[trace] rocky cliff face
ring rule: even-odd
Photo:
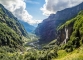
[[[57,44],[66,44],[68,40],[69,40],[71,35],[73,31],[73,27],[74,23],[75,22],[71,23],[67,26],[65,25],[61,30],[60,28],[57,32]]]
[[[51,41],[57,38],[57,27],[64,23],[68,20],[74,17],[78,14],[79,11],[83,10],[83,3],[80,4],[74,7],[65,9],[61,11],[59,11],[55,14],[51,14],[47,19],[43,20],[43,22],[39,24],[35,31],[35,34],[39,36],[40,38],[39,42],[40,41],[42,43],[46,43]],[[65,33],[65,31],[62,32]],[[64,37],[64,35],[62,36]],[[70,31],[69,30],[69,32],[70,32]],[[65,38],[63,38],[63,39],[64,39]]]
[[[73,48],[77,48],[83,44],[83,10],[81,11],[80,11],[76,17],[70,20],[69,20],[65,23],[59,27],[57,31],[58,31],[57,38],[57,44],[61,45],[60,44],[62,45],[63,44],[65,44],[65,47],[63,48],[68,48],[69,49]]]

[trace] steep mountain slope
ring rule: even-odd
[[[66,22],[57,28],[57,30],[59,34],[58,33],[59,39],[60,37],[62,42],[59,41],[61,40],[58,40],[56,39],[45,46],[44,46],[42,50],[38,50],[33,48],[34,49],[27,50],[27,52],[23,52],[21,55],[20,52],[10,53],[5,53],[5,52],[0,50],[0,59],[5,60],[83,60],[83,11],[80,11],[76,17],[71,19],[71,20],[66,21]],[[57,41],[62,45],[60,46],[59,46],[55,44]],[[68,40],[65,45],[65,42],[64,44],[62,43],[66,40],[65,39],[69,39]],[[61,39],[64,38],[61,36],[65,35],[64,39]],[[71,35],[69,35],[70,33],[69,32],[71,31]],[[66,37],[67,35],[68,37],[69,38]],[[65,32],[68,31],[67,33]],[[71,29],[70,28],[71,26]]]
[[[74,18],[68,21],[64,24],[58,28],[58,35],[56,36],[58,36],[57,40],[60,44],[64,44],[65,42],[65,47],[63,48],[66,48],[70,50],[74,48],[77,48],[83,44],[83,11],[80,11],[78,15]],[[68,33],[67,31],[68,29]],[[64,33],[64,31],[65,31],[65,32]],[[64,37],[63,38],[63,36],[64,36]],[[67,37],[67,38],[66,39],[66,37]]]
[[[53,34],[52,36],[50,35],[52,31],[55,35],[56,32],[55,40],[54,40],[48,44],[44,45],[46,44],[43,45],[45,46],[41,45],[42,46],[44,47],[41,50],[35,49],[33,46],[31,50],[30,46],[29,48],[27,47],[26,46],[27,51],[23,50],[25,51],[22,51],[23,48],[22,47],[23,42],[22,41],[22,36],[27,36],[27,34],[25,34],[26,32],[22,25],[19,22],[12,14],[1,5],[0,10],[0,60],[83,60],[83,10],[82,10],[73,17],[71,19],[62,21],[63,22],[58,21],[58,20],[53,20],[51,21],[50,19],[49,23],[50,25],[47,24],[47,27],[43,27],[39,29],[42,29],[44,31],[45,29],[47,30],[44,32],[40,32],[43,34],[46,32],[47,34],[48,35],[44,35],[44,39],[42,42],[42,40],[39,42],[45,43],[49,40],[50,41],[49,39],[52,39]],[[12,52],[17,49],[18,47],[20,50],[21,51]],[[55,23],[55,25],[51,25],[55,22],[53,21],[57,22],[56,23],[58,22],[57,26]],[[30,40],[34,39],[34,34],[33,37],[30,35],[33,38]],[[47,38],[49,38],[48,40],[44,40]],[[45,22],[45,20],[42,24],[44,23],[46,25],[44,22]],[[62,24],[60,25],[59,25],[60,23]],[[8,12],[7,14],[5,13]],[[40,47],[39,44],[38,46]],[[31,44],[33,45],[33,43]],[[23,47],[25,47],[24,45]]]
[[[21,49],[21,47],[23,43],[22,36],[27,37],[28,35],[24,28],[17,19],[15,16],[14,18],[14,16],[11,12],[4,8],[4,6],[0,4],[0,46],[7,46],[13,48],[17,48]]]
[[[40,43],[46,43],[51,41],[57,38],[57,28],[62,24],[68,20],[74,17],[78,14],[79,11],[83,10],[83,3],[80,4],[74,7],[65,9],[61,11],[58,11],[56,14],[52,14],[46,19],[41,23],[39,24],[35,31],[35,34],[39,36],[40,38],[39,42],[40,40]]]
[[[59,44],[58,48],[59,46],[59,50],[57,51],[58,57],[52,60],[83,60],[83,10],[81,11],[80,11],[76,17],[70,20],[66,21],[67,22],[62,25],[57,29],[58,33],[57,38],[58,36],[57,41]]]
[[[17,19],[15,16],[14,18],[14,16],[11,12],[4,8],[4,6],[0,4],[0,21],[5,23],[11,28],[16,31],[17,34],[25,36],[28,35],[25,33],[27,33],[24,28]]]
[[[32,33],[34,32],[32,31],[34,31],[36,27],[35,27],[31,25],[26,22],[20,21],[21,25],[22,23],[25,28],[27,32]]]

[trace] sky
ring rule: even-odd
[[[56,14],[57,11],[60,11],[66,8],[69,8],[77,5],[83,2],[83,0],[0,0],[0,3],[6,7],[7,9],[13,13],[15,17],[16,17],[20,20],[21,20],[30,24],[30,25],[37,26],[37,24],[41,23],[44,19],[45,19],[51,14]]]
[[[30,14],[35,18],[33,19],[42,20],[46,18],[47,17],[43,15],[41,10],[40,9],[43,5],[45,2],[45,0],[25,0],[26,4],[26,7],[28,8],[26,8],[29,13]]]

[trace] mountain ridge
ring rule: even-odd
[[[27,34],[26,35],[27,31],[26,33],[25,30],[23,26],[24,25],[21,25],[17,18],[9,11],[1,4],[0,3],[1,13],[3,16],[7,16],[2,18],[6,20],[5,21],[9,27],[10,27],[15,30],[15,31],[19,29],[20,30],[16,32],[19,34],[19,32],[21,36],[22,35],[26,36]],[[17,25],[17,27],[14,26]],[[20,25],[21,27],[22,28],[19,27]],[[13,22],[12,23],[12,21],[13,21]]]
[[[23,37],[27,37],[28,38],[28,34],[22,24],[18,20],[10,11],[7,10],[2,4],[0,4],[0,47],[4,47],[5,46],[5,48],[8,47],[10,50],[9,50],[10,52],[11,50],[14,51],[16,49],[16,50],[19,49],[19,50],[22,50],[22,46],[23,46]],[[14,49],[14,50],[13,50]]]
[[[35,27],[31,25],[26,22],[24,22],[20,20],[19,20],[22,25],[23,23],[23,25],[28,33],[34,33],[34,31],[36,27]]]
[[[53,14],[47,19],[43,21],[43,23],[38,24],[42,27],[38,27],[38,30],[35,31],[39,34],[37,35],[41,37],[39,41],[37,39],[40,38],[33,34],[25,34],[27,33],[22,25],[18,20],[17,18],[14,18],[14,16],[10,17],[11,13],[12,12],[6,13],[5,11],[9,12],[6,10],[1,9],[4,7],[0,7],[0,59],[3,60],[83,60],[83,53],[82,55],[83,51],[83,9],[82,11],[83,7],[83,2],[82,5],[80,4],[81,7],[80,8],[78,4],[78,9],[76,6],[76,10],[71,9],[65,12],[66,11],[62,12],[59,12],[59,15],[58,12],[55,19],[55,14]],[[28,36],[30,36],[30,40],[32,41],[29,41]],[[67,14],[71,13],[70,14],[70,15]],[[9,15],[9,16],[7,15],[8,13]],[[73,16],[74,14],[76,16]],[[59,19],[61,20],[56,20]],[[70,16],[71,14],[72,16]],[[67,19],[69,20],[66,20]],[[53,39],[55,40],[52,40]],[[39,42],[39,45],[38,43]]]
[[[51,14],[47,19],[43,20],[43,22],[39,24],[35,31],[35,34],[39,36],[40,38],[39,40],[41,44],[42,41],[42,43],[46,43],[51,41],[57,38],[57,29],[60,25],[64,23],[68,20],[73,18],[77,15],[79,11],[83,10],[83,6],[82,8],[83,4],[83,1],[82,3],[74,7],[65,9],[61,11],[59,11],[55,14]]]

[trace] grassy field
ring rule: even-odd
[[[83,46],[81,46],[81,47],[77,49],[72,52],[68,53],[67,52],[63,50],[59,50],[58,53],[58,57],[52,60],[83,60]]]

